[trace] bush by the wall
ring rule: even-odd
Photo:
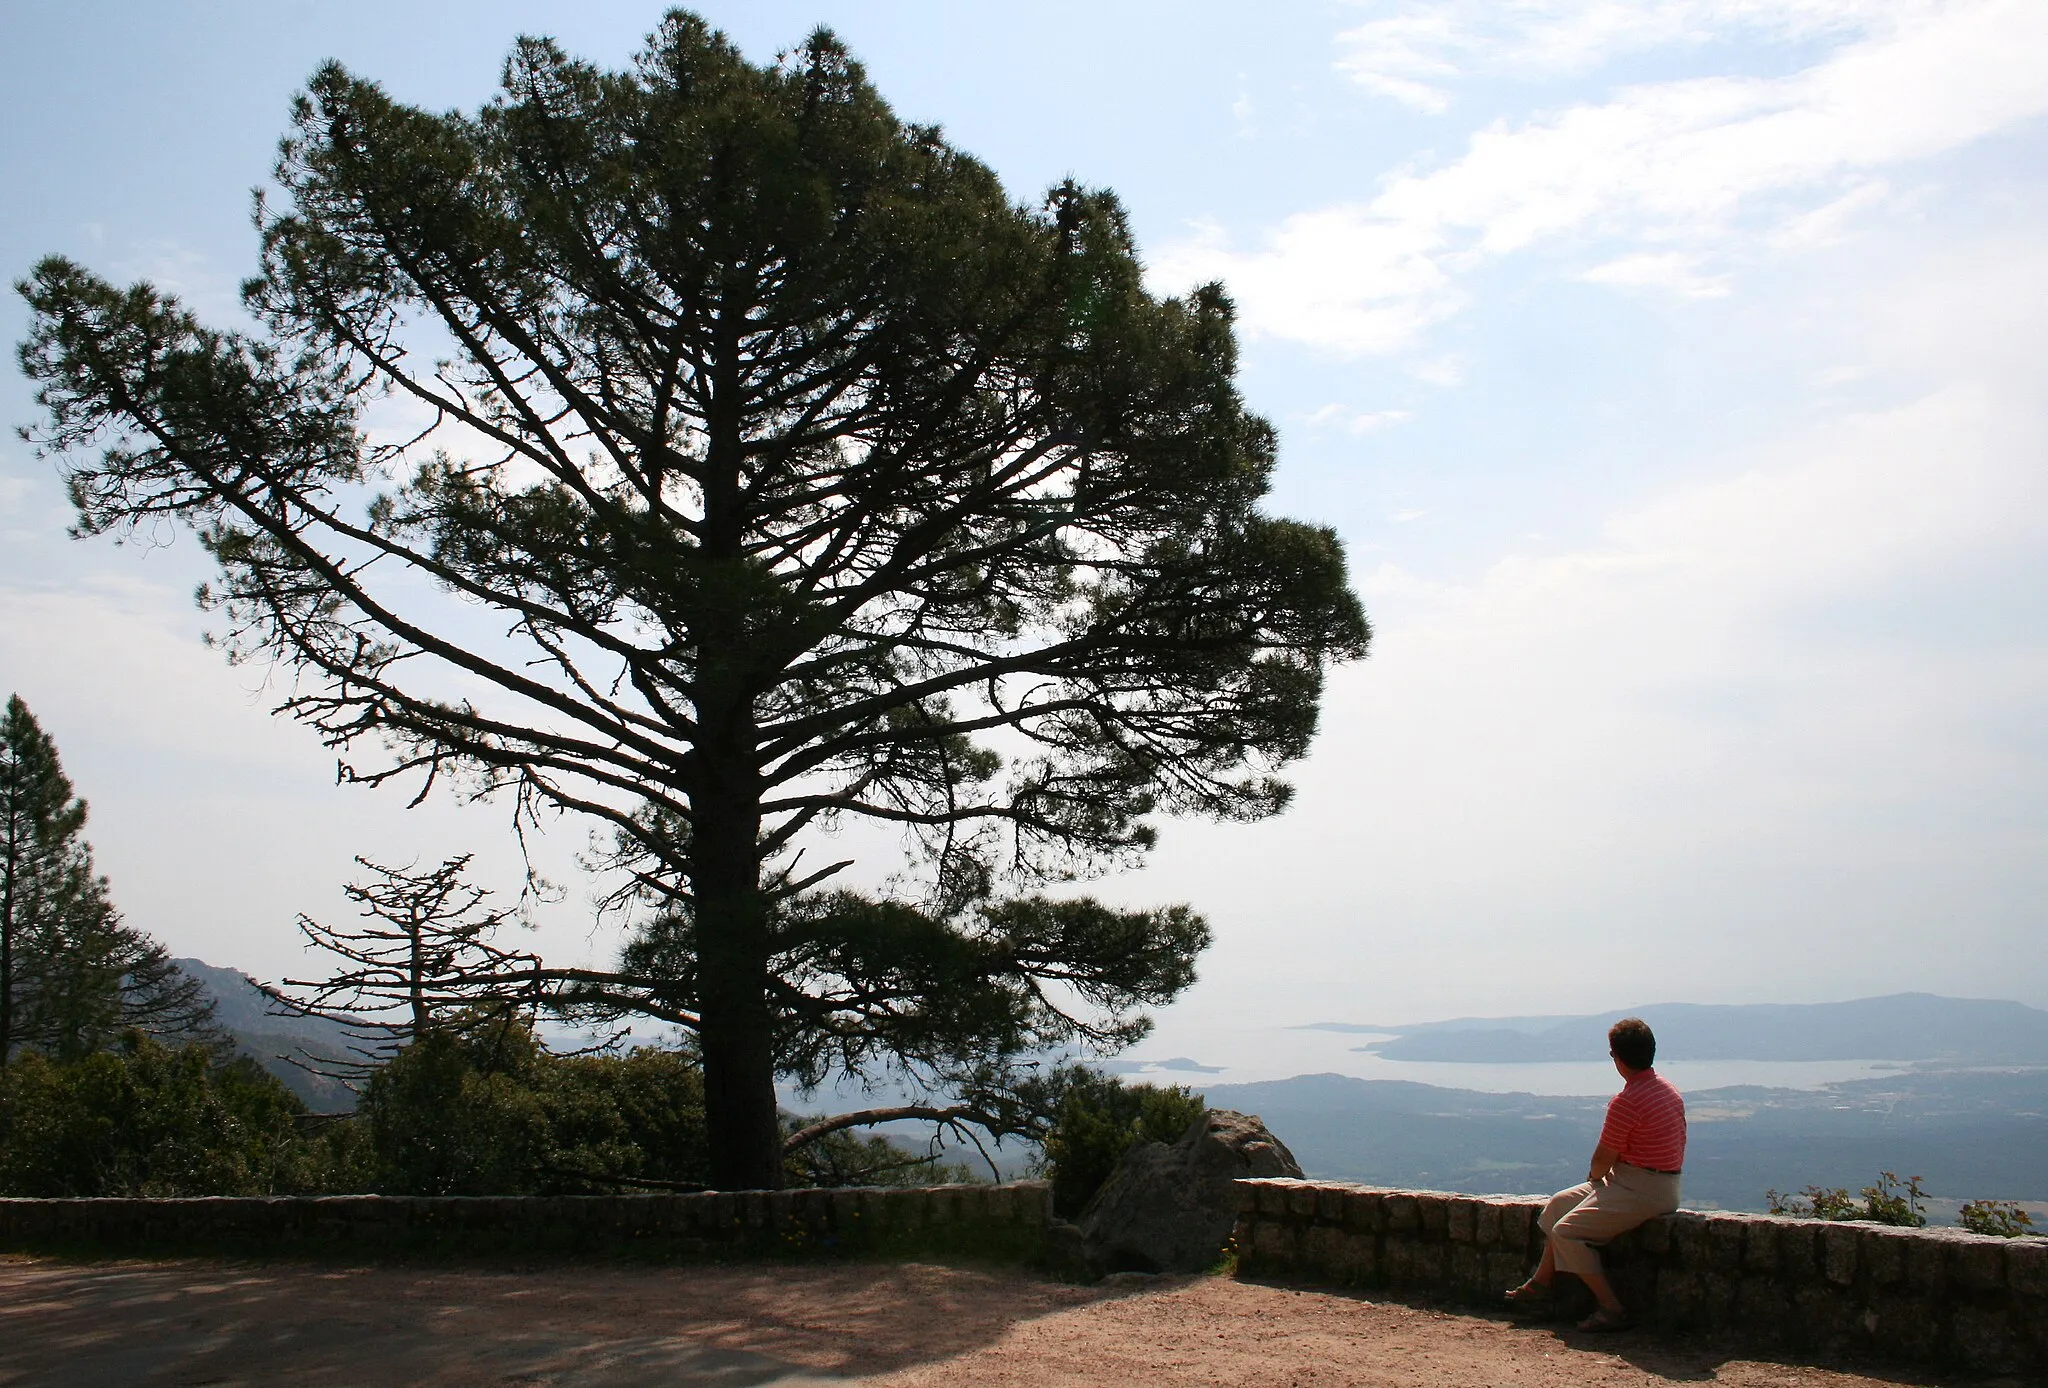
[[[1078,1067],[1063,1073],[1063,1090],[1058,1098],[1055,1121],[1043,1144],[1045,1170],[1051,1181],[1055,1213],[1070,1220],[1078,1215],[1114,1170],[1124,1153],[1141,1142],[1175,1142],[1207,1109],[1202,1098],[1183,1087],[1128,1084],[1116,1077]]]
[[[686,1186],[703,1180],[707,1171],[701,1073],[689,1056],[644,1048],[621,1055],[556,1056],[546,1052],[523,1024],[509,1023],[503,1027],[430,1034],[415,1041],[372,1077],[357,1111],[376,1162],[376,1187],[389,1193],[422,1195],[603,1193],[637,1183]]]
[[[1805,1187],[1804,1201],[1773,1189],[1766,1192],[1769,1213],[1833,1221],[1862,1220],[1900,1227],[1923,1227],[1926,1223],[1924,1208],[1925,1193],[1918,1175],[1902,1180],[1890,1171],[1883,1171],[1875,1184],[1861,1188],[1859,1200],[1850,1196],[1845,1188]]]
[[[247,1058],[220,1063],[217,1053],[196,1044],[174,1049],[131,1031],[114,1050],[63,1062],[33,1054],[18,1055],[0,1074],[0,1194],[32,1197],[111,1196],[262,1195],[315,1191],[351,1184],[359,1156],[346,1133],[312,1131],[304,1105],[277,1080]]]
[[[2014,1201],[1979,1200],[1965,1203],[1960,1207],[1958,1223],[1967,1231],[1978,1234],[2011,1238],[2024,1236],[2033,1233],[2033,1222],[2030,1214]]]

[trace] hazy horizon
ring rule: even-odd
[[[1820,1002],[1919,991],[2048,1005],[2041,902],[2048,901],[2048,402],[2039,385],[2048,317],[2048,8],[2005,0],[1823,0],[1774,8],[1724,0],[1329,3],[1250,13],[1222,3],[960,7],[726,2],[698,6],[758,61],[832,23],[905,119],[938,122],[1025,201],[1067,174],[1121,194],[1158,292],[1221,278],[1241,308],[1244,394],[1281,432],[1273,512],[1336,526],[1377,635],[1371,660],[1337,672],[1290,811],[1260,825],[1165,824],[1149,865],[1088,888],[1120,902],[1192,902],[1216,930],[1200,979],[1138,1053],[1208,1062],[1228,1039],[1331,1017],[1397,1023],[1475,1015],[1589,1014],[1622,999]],[[57,743],[94,816],[86,829],[120,908],[177,953],[272,978],[301,969],[294,914],[341,921],[353,853],[399,862],[472,852],[489,886],[519,887],[505,810],[340,787],[316,737],[265,712],[278,692],[204,648],[190,590],[207,572],[189,536],[161,549],[68,541],[62,484],[10,434],[0,441],[0,695],[19,691]],[[517,32],[553,32],[576,55],[622,64],[660,13],[655,4],[260,5],[243,0],[189,12],[127,2],[12,8],[0,21],[0,260],[10,281],[55,251],[119,280],[151,277],[217,325],[239,322],[234,286],[255,267],[248,189],[264,182],[292,93],[330,56],[430,109],[477,106]],[[575,860],[586,834],[566,823],[541,840],[540,865],[570,891],[536,910],[530,944],[562,964],[609,958]],[[0,380],[0,423],[31,422],[30,388],[11,366]],[[894,867],[890,840],[847,836],[874,878]],[[19,342],[26,313],[7,295],[0,337]]]

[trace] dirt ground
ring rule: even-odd
[[[1605,1337],[1411,1305],[1205,1278],[1119,1278],[1099,1287],[1072,1287],[1019,1273],[909,1264],[657,1267],[563,1264],[507,1269],[191,1261],[82,1263],[0,1255],[0,1385],[274,1385],[678,1385],[811,1385],[852,1381],[902,1388],[945,1385],[1399,1385],[1403,1388],[1615,1388],[1683,1382],[1779,1388],[1832,1388],[1961,1382],[1912,1372],[1867,1374],[1734,1357],[1636,1332]]]

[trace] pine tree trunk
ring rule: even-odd
[[[693,848],[700,977],[700,1044],[703,1062],[711,1186],[721,1189],[775,1189],[782,1185],[781,1131],[774,1082],[773,1022],[768,995],[768,920],[759,882],[758,852],[759,794],[731,784],[696,798],[697,820]]]
[[[4,853],[4,861],[0,861],[0,1070],[9,1063],[14,1042],[15,948],[18,929],[21,858],[20,844],[21,824],[18,758],[9,750],[4,804],[0,804],[0,814],[4,814],[4,844],[0,844],[0,853]]]

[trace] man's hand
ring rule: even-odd
[[[1616,1163],[1617,1154],[1615,1150],[1604,1145],[1598,1145],[1593,1153],[1589,1169],[1588,1182],[1598,1184],[1610,1174]]]

